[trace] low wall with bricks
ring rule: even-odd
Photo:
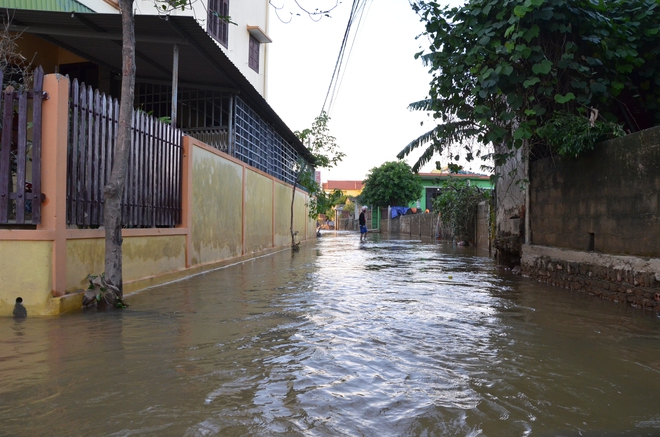
[[[591,252],[585,252],[534,245],[524,245],[521,263],[522,271],[524,275],[552,285],[576,291],[580,291],[616,302],[626,303],[636,307],[660,312],[660,259],[609,255]]]

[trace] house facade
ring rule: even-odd
[[[218,46],[261,95],[267,98],[266,76],[268,69],[268,54],[267,47],[272,41],[268,35],[269,12],[271,7],[268,0],[204,0],[192,2],[189,8],[168,10],[168,15],[194,17],[200,25],[213,39]],[[135,1],[136,14],[158,15],[163,13],[151,1]],[[97,0],[93,3],[100,8],[107,3],[103,0]]]
[[[135,15],[193,17],[199,24],[213,39],[217,45],[241,73],[263,97],[267,98],[268,44],[272,42],[268,34],[270,6],[268,0],[198,0],[183,9],[171,9],[166,2],[158,2],[139,0],[134,2]],[[53,12],[119,14],[119,5],[117,0],[42,0],[38,2],[26,0],[0,0],[0,8],[49,11]],[[163,5],[168,6],[167,11],[162,9]]]
[[[419,173],[423,187],[422,195],[417,201],[411,202],[410,207],[416,207],[423,211],[427,210],[432,211],[433,199],[441,193],[444,182],[452,179],[465,180],[469,182],[471,186],[475,186],[484,189],[492,190],[494,187],[488,175],[464,172],[458,173],[451,173],[447,170],[435,170],[429,173]]]
[[[176,199],[164,207],[181,211],[173,223],[162,225],[128,224],[124,231],[124,292],[129,292],[290,245],[291,196],[294,200],[293,224],[300,240],[315,238],[314,228],[307,216],[308,194],[301,190],[291,191],[295,176],[294,164],[299,158],[314,163],[310,153],[265,100],[265,51],[259,51],[259,73],[252,74],[238,65],[249,62],[248,54],[242,55],[239,38],[242,34],[247,51],[250,38],[263,38],[267,21],[267,2],[247,1],[228,5],[232,23],[228,23],[225,46],[212,36],[198,13],[174,14],[165,19],[157,14],[138,13],[135,18],[136,44],[136,83],[134,107],[137,113],[170,120],[162,130],[173,129],[176,133],[169,138],[173,152],[156,163],[157,152],[149,151],[159,132],[145,131],[135,139],[131,164],[135,169],[135,199],[147,192],[140,180],[152,180],[151,168],[159,168],[164,178],[177,178],[166,199]],[[17,0],[11,9],[0,10],[0,15],[10,18],[3,25],[14,36],[18,51],[35,66],[41,65],[45,73],[42,136],[42,169],[33,173],[29,168],[18,178],[13,172],[8,178],[9,203],[0,201],[0,254],[12,253],[12,262],[0,266],[0,278],[5,285],[0,292],[0,314],[10,314],[15,297],[22,297],[30,315],[58,313],[79,305],[76,290],[84,288],[87,274],[99,274],[103,268],[104,231],[87,220],[104,200],[94,195],[104,184],[102,172],[89,171],[102,160],[107,141],[112,140],[112,122],[106,130],[92,117],[108,120],[113,116],[97,109],[119,96],[121,81],[121,18],[113,1],[46,0],[47,10],[31,10],[35,3]],[[41,221],[19,222],[27,201],[20,200],[28,191],[22,185],[41,173]],[[28,124],[22,139],[30,141],[37,128]],[[74,108],[90,115],[73,119]],[[153,2],[134,2],[140,10]],[[83,161],[82,150],[92,153]],[[76,209],[71,203],[89,205]],[[89,175],[85,181],[75,176]]]
[[[355,198],[360,195],[362,191],[364,186],[363,181],[349,180],[329,180],[323,184],[323,190],[327,193],[331,193],[336,189],[340,190],[342,194],[350,198]]]
[[[135,2],[138,13],[135,18],[136,44],[136,74],[135,107],[158,118],[166,117],[185,133],[288,183],[294,183],[292,164],[300,156],[311,161],[311,154],[269,105],[264,97],[267,71],[267,38],[268,2],[260,0],[237,2],[212,0],[194,3],[196,9],[174,12],[166,18],[157,14],[152,2]],[[121,18],[116,9],[111,13],[77,12],[60,12],[65,7],[85,7],[91,10],[106,10],[117,2],[99,0],[82,3],[69,0],[63,7],[56,1],[52,10],[8,9],[2,15],[9,18],[9,30],[20,36],[17,40],[20,52],[35,65],[41,65],[46,73],[60,73],[113,97],[119,97],[121,81]],[[0,0],[0,5],[12,3],[8,0]],[[18,1],[18,6],[32,4]]]

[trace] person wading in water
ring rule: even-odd
[[[361,212],[359,216],[360,239],[360,242],[366,241],[367,236],[367,232],[366,221],[365,213],[367,209],[367,206],[363,206],[361,209]]]

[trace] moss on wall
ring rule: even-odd
[[[592,151],[576,158],[547,158],[531,163],[531,217],[532,244],[603,253],[649,257],[660,257],[660,247],[657,242],[660,238],[660,128],[654,128],[599,144]]]
[[[155,276],[185,268],[185,235],[165,235],[163,236],[151,236],[125,237],[122,247],[123,253],[123,280],[128,282],[147,277]],[[67,245],[67,292],[73,291],[77,289],[86,289],[88,285],[87,274],[101,274],[104,270],[105,243],[103,238],[68,240]]]
[[[242,192],[243,188],[242,179],[243,167],[219,156],[199,148],[194,148],[193,155],[193,175],[192,224],[192,265],[218,261],[242,255]]]
[[[246,176],[245,212],[246,232],[246,245],[245,252],[250,253],[255,252],[272,247],[273,216],[273,183],[271,179],[252,170],[247,170]]]
[[[290,211],[292,188],[279,182],[275,184],[275,203],[277,206],[275,212],[275,234],[274,238],[276,246],[280,246],[290,244],[291,239],[289,230],[290,226]]]

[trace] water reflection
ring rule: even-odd
[[[130,309],[104,315],[93,312],[56,318],[0,319],[0,436],[191,436],[384,436],[659,436],[660,416],[657,407],[660,379],[660,319],[626,307],[498,273],[490,260],[475,256],[471,249],[409,240],[389,240],[373,234],[367,244],[359,244],[357,234],[337,232],[295,253],[284,251],[128,297]]]

